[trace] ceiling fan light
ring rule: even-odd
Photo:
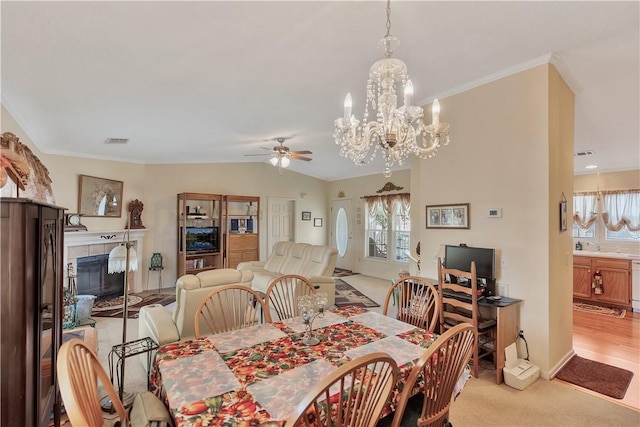
[[[274,166],[276,166],[278,162],[278,158],[275,156],[270,159],[269,158],[270,163]]]
[[[281,158],[281,167],[286,168],[289,166],[290,162],[290,158],[285,156]]]

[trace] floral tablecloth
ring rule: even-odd
[[[254,426],[266,423],[281,424],[289,408],[293,408],[312,386],[335,368],[360,355],[382,350],[392,355],[400,369],[400,378],[384,414],[392,412],[415,360],[430,346],[437,336],[426,331],[359,307],[347,307],[332,311],[327,326],[314,328],[314,335],[320,339],[319,345],[307,346],[302,343],[303,333],[290,322],[280,322],[269,325],[259,325],[228,333],[221,337],[212,337],[161,346],[158,350],[151,373],[151,390],[167,404],[174,418],[176,427],[225,426]]]

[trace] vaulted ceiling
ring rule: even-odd
[[[376,45],[385,33],[385,3],[380,1],[240,2],[161,2],[143,1],[59,2],[55,1],[1,2],[2,102],[42,152],[145,163],[266,162],[270,156],[251,156],[275,145],[271,137],[294,136],[285,144],[293,150],[312,150],[311,162],[291,161],[291,170],[328,180],[382,172],[381,162],[358,168],[340,156],[332,137],[334,120],[342,114],[342,100],[348,91],[354,95],[354,114],[361,116],[368,68],[383,55]],[[393,1],[391,7],[392,34],[401,42],[394,55],[407,63],[415,88],[414,100],[425,103],[536,62],[550,54],[576,95],[575,150],[594,150],[592,157],[576,159],[575,173],[583,173],[587,163],[597,163],[601,171],[640,169],[639,2],[449,2]],[[127,145],[104,144],[107,138],[131,138]]]

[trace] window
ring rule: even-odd
[[[640,241],[640,190],[615,190],[610,191],[579,193],[574,194],[573,203],[574,212],[573,219],[573,238],[593,239],[597,242],[605,241],[613,243],[630,243]]]
[[[401,195],[375,196],[366,197],[366,205],[367,219],[365,225],[366,246],[365,251],[367,257],[402,262],[409,262],[407,252],[410,246],[410,201],[408,193]]]

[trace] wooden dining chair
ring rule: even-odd
[[[342,365],[314,386],[298,404],[285,423],[286,426],[332,426],[371,427],[375,426],[382,412],[397,381],[398,371],[397,365],[394,359],[386,353],[376,352],[355,359]]]
[[[258,293],[247,286],[237,284],[231,285],[218,286],[204,298],[197,308],[194,322],[195,336],[198,339],[209,334],[214,334],[231,331],[258,324],[260,320],[261,313],[265,313],[265,306],[264,301]]]
[[[99,396],[98,379],[112,403],[112,407],[117,414],[122,427],[145,425],[155,422],[171,425],[172,420],[165,406],[156,396],[149,392],[140,393],[136,396],[129,416],[107,374],[94,353],[80,339],[72,339],[61,346],[58,353],[57,372],[60,392],[66,412],[72,427],[101,427],[105,424]]]
[[[265,298],[266,312],[266,318],[268,323],[275,321],[280,321],[298,316],[299,312],[297,301],[300,296],[316,294],[316,290],[309,280],[303,276],[290,274],[281,276],[272,281],[267,290]]]
[[[450,424],[448,420],[449,410],[453,400],[455,387],[471,357],[475,341],[475,334],[472,324],[461,323],[447,331],[436,339],[422,356],[417,361],[404,384],[391,424],[392,427],[416,425],[420,427],[442,427]],[[412,397],[411,393],[419,382],[423,382],[418,395]]]
[[[383,315],[388,315],[391,301],[395,301],[397,312],[396,318],[402,321],[427,330],[430,332],[434,332],[440,320],[440,299],[436,287],[425,278],[416,276],[409,276],[398,279],[389,290],[386,297],[383,310]]]
[[[473,376],[477,378],[479,374],[479,359],[492,357],[495,367],[496,361],[496,350],[497,324],[496,319],[483,318],[480,313],[478,303],[478,292],[475,261],[471,263],[470,272],[453,269],[447,269],[442,266],[441,261],[438,261],[438,290],[442,303],[442,308],[440,316],[441,333],[459,323],[468,323],[472,325],[476,334],[476,340],[474,346],[472,358],[473,362]],[[460,285],[461,280],[466,280],[467,286]],[[456,278],[457,283],[453,283],[452,277]]]

